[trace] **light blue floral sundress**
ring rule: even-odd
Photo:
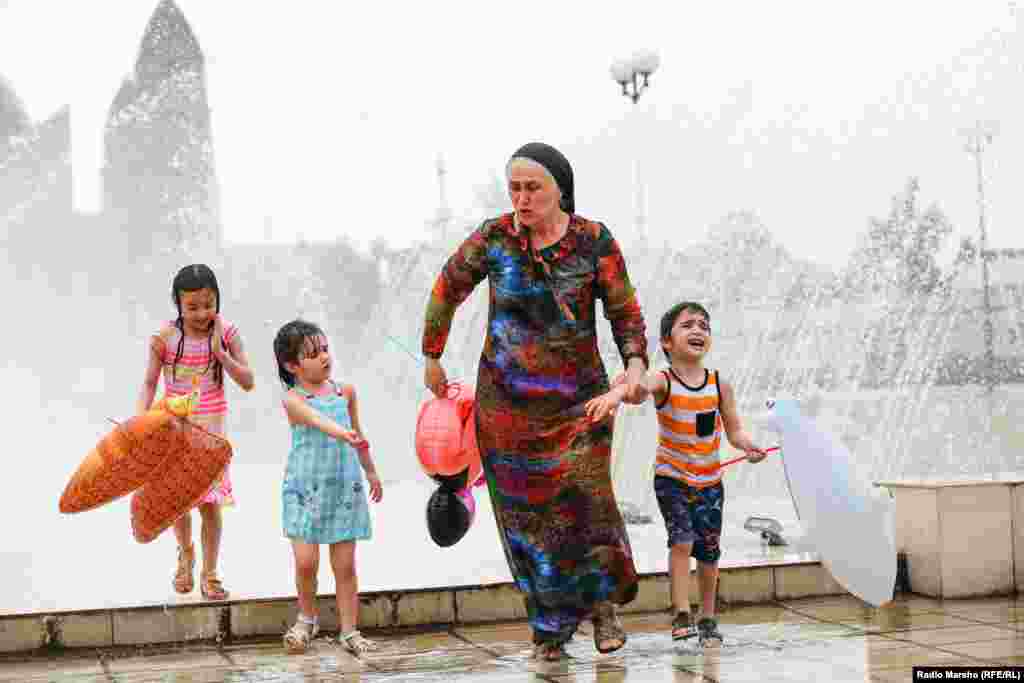
[[[371,539],[371,524],[363,475],[356,451],[351,445],[333,438],[313,427],[302,425],[291,425],[292,441],[282,486],[282,520],[284,535],[291,539],[312,544],[329,544],[348,541]],[[315,396],[295,387],[312,408],[347,429],[352,429],[347,398],[338,387],[329,395]]]

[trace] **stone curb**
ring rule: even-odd
[[[32,652],[200,641],[229,642],[234,638],[281,635],[293,623],[297,609],[296,598],[284,598],[166,606],[138,607],[39,614],[0,616],[0,653]],[[359,627],[369,629],[436,626],[458,626],[527,618],[523,597],[512,583],[412,590],[379,591],[360,595]],[[847,593],[816,560],[798,563],[721,568],[719,598],[726,604],[750,604]],[[622,613],[664,612],[670,606],[669,579],[666,573],[641,574],[637,599],[621,608]],[[323,629],[330,631],[339,628],[333,596],[319,596]],[[691,572],[691,596],[698,596],[695,572]]]

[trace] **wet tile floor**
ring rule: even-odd
[[[717,650],[701,650],[694,641],[673,645],[668,637],[668,614],[624,616],[622,620],[630,635],[628,645],[614,655],[598,655],[587,623],[568,648],[570,659],[555,664],[532,661],[528,627],[523,623],[471,626],[448,631],[373,634],[382,649],[358,660],[322,637],[306,655],[286,656],[278,640],[237,643],[218,649],[211,646],[184,648],[153,655],[54,656],[25,659],[0,658],[0,680],[24,683],[60,682],[159,683],[235,683],[348,681],[475,682],[612,682],[875,681],[910,681],[913,665],[976,666],[1003,664],[1024,665],[1024,602],[1011,598],[947,601],[908,596],[877,610],[849,596],[788,601],[727,609],[719,616],[725,641]]]

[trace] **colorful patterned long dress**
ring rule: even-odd
[[[427,308],[423,344],[424,355],[441,357],[456,309],[485,277],[489,279],[490,300],[486,339],[479,365],[476,392],[477,435],[498,529],[512,575],[525,598],[536,641],[568,639],[599,600],[627,604],[637,593],[637,576],[624,523],[614,499],[610,475],[611,423],[592,424],[583,412],[586,401],[609,390],[608,377],[597,347],[595,301],[601,299],[623,362],[638,356],[647,364],[645,324],[618,245],[604,225],[573,215],[564,238],[538,253],[530,245],[526,227],[518,227],[509,213],[479,227],[447,262],[436,282]]]

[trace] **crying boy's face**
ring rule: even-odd
[[[701,360],[711,349],[711,330],[709,322],[703,313],[685,310],[679,314],[674,323],[668,337],[662,340],[663,347],[672,359],[693,362]]]

